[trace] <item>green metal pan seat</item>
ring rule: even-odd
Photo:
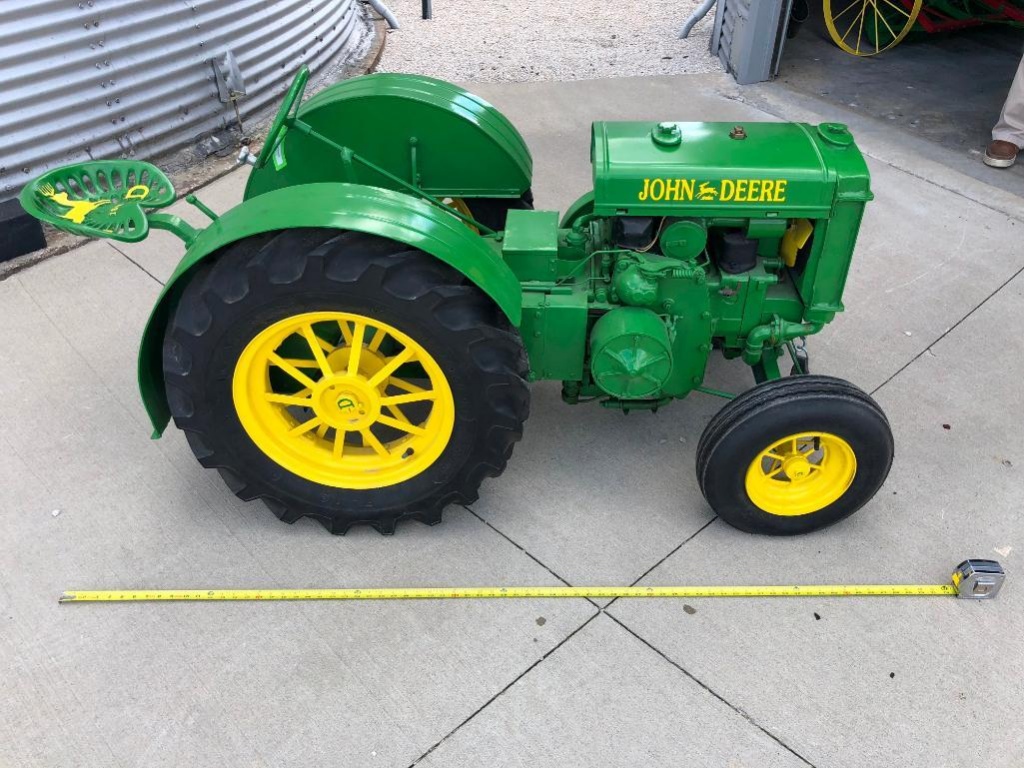
[[[148,236],[149,224],[144,209],[162,208],[174,202],[175,194],[172,184],[164,173],[151,164],[134,160],[112,160],[79,163],[54,169],[37,178],[22,190],[19,198],[24,209],[33,216],[58,228],[82,236],[107,238],[127,242],[137,242]]]

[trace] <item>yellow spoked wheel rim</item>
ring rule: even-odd
[[[757,507],[771,514],[783,516],[795,516],[808,514],[821,510],[836,501],[848,490],[856,475],[857,463],[855,453],[847,441],[833,434],[822,432],[806,432],[787,436],[771,444],[754,459],[747,470],[745,484],[748,497]]]
[[[468,217],[473,218],[473,215],[469,207],[463,198],[449,198],[443,200],[444,204],[461,214]],[[477,234],[480,234],[479,229],[468,222],[463,222],[470,230]]]
[[[845,52],[858,56],[872,56],[895,47],[911,30],[921,10],[923,0],[822,0],[826,25],[832,40]]]
[[[395,485],[421,474],[437,460],[448,444],[454,425],[455,408],[452,390],[440,366],[421,344],[392,326],[364,315],[342,312],[312,312],[293,316],[273,323],[250,341],[236,363],[232,384],[233,401],[242,426],[256,445],[271,459],[294,474],[323,485],[351,489],[368,489]]]

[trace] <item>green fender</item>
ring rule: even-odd
[[[154,428],[154,438],[159,437],[170,420],[162,369],[162,347],[165,328],[193,271],[229,244],[264,232],[303,227],[322,227],[357,231],[388,238],[427,252],[460,272],[494,300],[514,326],[521,324],[522,298],[519,281],[500,256],[496,244],[477,235],[458,219],[415,197],[390,190],[343,183],[319,183],[278,189],[247,201],[225,213],[199,234],[166,284],[146,325],[139,352],[138,373],[141,396]]]
[[[452,84],[422,75],[379,73],[352,78],[333,84],[301,104],[296,117],[320,134],[400,178],[437,197],[520,197],[531,186],[532,158],[524,140],[509,120],[487,101]],[[347,171],[336,149],[294,128],[287,131],[275,161],[252,171],[245,193],[245,200],[290,185],[332,181],[343,181],[399,189],[392,180],[360,164]]]

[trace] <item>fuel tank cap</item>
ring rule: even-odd
[[[853,142],[853,137],[846,125],[839,123],[822,123],[817,127],[817,131],[820,137],[829,143],[838,146],[850,146]]]
[[[651,132],[652,140],[657,144],[663,146],[675,146],[681,144],[681,130],[676,122],[659,122]]]

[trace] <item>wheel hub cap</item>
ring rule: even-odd
[[[381,410],[380,402],[382,394],[379,388],[370,387],[365,378],[343,376],[326,378],[319,383],[312,396],[314,413],[328,425],[337,429],[350,430],[359,430],[368,427],[378,420]]]
[[[789,477],[791,481],[797,481],[806,478],[813,470],[811,463],[802,456],[790,456],[782,462],[785,475]]]

